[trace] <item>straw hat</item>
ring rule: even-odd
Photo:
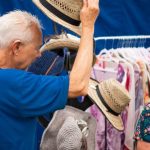
[[[80,38],[77,37],[70,34],[63,33],[59,35],[55,35],[50,38],[41,48],[40,51],[42,52],[46,50],[52,50],[64,48],[66,47],[70,50],[77,51],[79,47],[80,42]]]
[[[69,34],[63,33],[59,35],[55,35],[54,37],[50,38],[50,40],[43,45],[40,50],[41,52],[41,53],[47,50],[49,51],[54,50],[59,50],[64,48],[68,48],[69,51],[73,53],[70,54],[74,53],[73,54],[72,56],[71,54],[71,63],[70,65],[72,66],[76,55],[74,55],[78,50],[79,48],[80,42],[80,38],[79,38],[76,36]],[[91,65],[94,65],[96,61],[96,56],[94,50],[93,51],[93,64]],[[93,49],[95,49],[95,43],[92,44],[94,44]]]
[[[94,150],[95,148],[95,143],[96,125],[96,121],[94,117],[93,117],[88,113],[78,109],[70,106],[66,106],[65,109],[59,110],[54,113],[53,117],[48,126],[45,130],[42,136],[40,147],[41,150],[50,150],[48,149],[55,150]]]
[[[125,129],[124,128],[123,122],[120,115],[121,113],[129,103],[131,99],[129,94],[127,90],[116,80],[115,79],[111,79],[105,80],[99,83],[98,81],[91,79],[89,84],[88,93],[89,98],[93,101],[104,114],[113,126],[120,131]]]
[[[83,3],[83,0],[32,0],[40,10],[42,10],[49,18],[58,23],[69,29],[74,32],[80,35],[81,35],[80,15],[80,11],[82,7]]]

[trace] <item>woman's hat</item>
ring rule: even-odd
[[[32,0],[40,10],[42,10],[46,15],[47,16],[55,22],[56,22],[67,28],[76,33],[79,35],[81,35],[81,29],[80,31],[81,26],[80,15],[80,11],[82,7],[83,3],[83,0]]]
[[[55,150],[94,150],[95,148],[95,142],[96,124],[96,120],[88,113],[78,109],[70,106],[66,106],[65,109],[56,111],[54,114],[52,119],[48,126],[45,130],[43,134],[40,146],[41,150],[50,150],[48,149]]]
[[[97,105],[98,107],[103,113],[110,122],[115,128],[119,130],[123,130],[124,128],[123,122],[121,117],[120,115],[123,110],[125,110],[126,106],[128,106],[129,102],[130,102],[131,98],[128,92],[122,84],[121,86],[121,83],[114,79],[111,79],[105,80],[99,83],[98,81],[91,79],[90,80],[88,91],[88,95],[89,97],[93,102],[93,103]]]

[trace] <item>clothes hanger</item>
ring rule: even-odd
[[[129,64],[127,65],[126,66],[127,62],[127,61],[121,57],[119,55],[116,49],[113,48],[114,40],[113,38],[112,47],[112,48],[108,51],[112,54],[107,57],[106,55],[106,58],[104,54],[103,56],[103,60],[102,58],[101,61],[107,61],[108,63],[108,57],[112,59],[109,59],[109,62],[112,63],[112,62],[118,64],[122,63],[124,67],[125,65],[126,67],[130,65]],[[116,46],[119,47],[120,41],[119,44]],[[112,69],[108,70],[108,71],[112,71],[110,70]],[[118,47],[117,49],[119,49]]]
[[[104,45],[104,49],[102,49],[98,55],[103,56],[101,55],[106,54],[111,58],[110,52],[107,50],[106,45],[107,40],[105,39]]]
[[[116,69],[115,71],[114,68],[110,67],[105,66],[107,67],[105,68],[101,67],[100,64],[107,63],[108,64],[109,63],[113,64],[112,63],[116,64],[117,63],[118,64],[119,63],[118,59],[117,59],[112,56],[112,52],[111,49],[109,50],[106,49],[106,38],[105,41],[104,49],[101,51],[100,52],[98,56],[98,64],[94,66],[94,68],[100,71],[104,71],[108,72],[117,73]],[[112,50],[113,48],[113,42],[112,44]]]
[[[139,52],[141,53],[141,57],[142,55],[144,59],[148,64],[150,60],[148,57],[149,53],[146,48],[145,50],[145,46],[144,48],[146,42],[146,38],[145,38],[142,43],[141,48],[140,47]]]
[[[121,54],[124,59],[128,62],[134,66],[136,66],[137,70],[140,72],[141,71],[139,66],[136,62],[137,60],[137,56],[136,58],[134,52],[136,51],[132,50],[131,51],[131,46],[133,46],[133,44],[134,44],[132,40],[128,40],[130,41],[127,41],[125,46],[128,46],[126,47],[122,47],[124,46],[124,42],[121,49],[120,47],[119,51],[118,49],[119,54]],[[134,49],[133,47],[132,49]]]
[[[108,50],[107,51],[106,45],[107,39],[105,39],[104,47],[103,51],[102,49],[98,55],[98,60],[100,57],[101,61],[103,60],[106,61],[108,60],[109,61],[119,62],[113,57],[112,56],[112,51]]]
[[[117,49],[118,55],[119,57],[117,58],[121,57],[119,58],[123,58],[128,61],[129,61],[129,59],[126,55],[124,49],[125,51],[124,44],[124,38],[121,43],[121,40]]]

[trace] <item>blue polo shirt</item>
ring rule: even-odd
[[[0,150],[36,150],[37,148],[35,143],[36,137],[36,124],[37,124],[36,120],[37,116],[43,115],[49,112],[54,112],[55,110],[64,108],[67,101],[69,82],[68,76],[58,76],[60,77],[52,76],[48,76],[36,75],[25,71],[14,69],[0,69]]]

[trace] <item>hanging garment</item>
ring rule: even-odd
[[[140,116],[140,120],[139,118],[136,128],[134,139],[137,140],[143,140],[141,141],[149,142],[150,144],[150,103],[149,103],[145,105],[143,110]]]
[[[113,149],[119,150],[123,150],[125,138],[125,132],[120,132],[113,127],[109,122],[110,121],[106,121],[106,119],[102,112],[97,108],[98,107],[94,105],[92,106],[85,111],[89,112],[93,116],[96,118],[97,122],[96,142],[96,149],[94,150],[105,150],[103,149],[111,150],[115,150]],[[123,84],[123,81],[125,85],[126,81],[126,72],[121,64],[118,65],[114,63],[104,63],[100,65],[103,69],[106,69],[106,71],[102,71],[97,69],[99,68],[94,66],[92,73],[92,78],[93,76],[96,80],[98,77],[99,81],[105,80],[109,78],[113,78],[122,81]],[[127,116],[127,111],[125,111],[121,114],[124,124],[124,126],[126,126]],[[111,67],[113,66],[117,72],[116,73],[113,71],[114,69],[112,68],[112,73],[109,69],[109,72],[107,72],[108,67],[112,66]],[[113,138],[114,137],[116,138]]]

